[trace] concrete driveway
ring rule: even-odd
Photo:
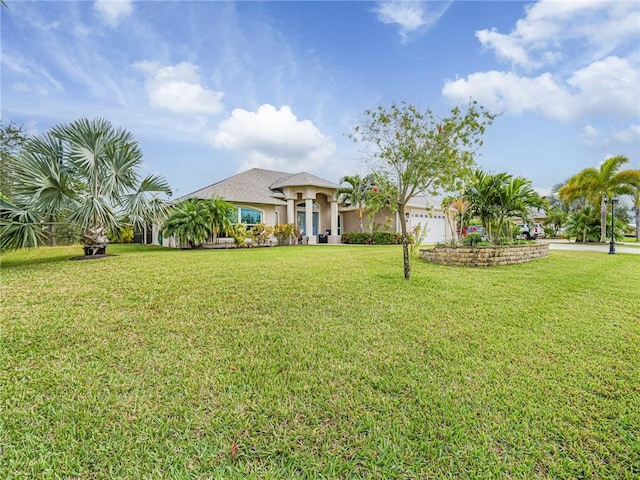
[[[562,250],[585,251],[595,251],[609,254],[609,244],[600,244],[588,243],[584,244],[580,243],[570,242],[566,240],[554,239],[547,240],[545,239],[541,239],[537,242],[549,243],[549,250]],[[616,243],[615,249],[616,253],[627,253],[640,255],[640,245],[636,246],[628,246],[623,243]]]

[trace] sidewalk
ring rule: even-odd
[[[605,253],[609,253],[609,244],[591,243],[578,243],[571,241],[560,239],[541,239],[537,242],[548,243],[550,250],[562,250],[585,251],[595,251]],[[616,253],[627,253],[640,255],[640,246],[630,246],[635,244],[633,244],[622,242],[616,242],[615,249]]]

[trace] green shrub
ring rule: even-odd
[[[462,242],[464,246],[476,246],[482,243],[482,235],[479,233],[471,233],[469,234],[463,238]]]
[[[353,244],[380,245],[395,245],[402,244],[402,233],[379,231],[374,232],[347,232],[342,234],[342,243]],[[413,235],[408,235],[410,245],[414,242]]]

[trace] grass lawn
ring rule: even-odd
[[[522,265],[486,269],[437,266],[415,260],[411,282],[403,281],[401,247],[309,246],[217,251],[185,251],[135,246],[109,246],[110,258],[88,261],[69,261],[81,248],[53,248],[7,254],[1,257],[0,361],[0,478],[210,478],[214,479],[351,478],[585,478],[637,479],[640,474],[640,258],[635,255],[553,251],[549,258]]]

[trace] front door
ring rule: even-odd
[[[305,231],[306,219],[306,213],[303,211],[297,211],[297,219],[296,223],[298,229],[306,235],[309,235],[309,233]],[[319,213],[314,211],[312,214],[313,230],[312,235],[318,235]]]

